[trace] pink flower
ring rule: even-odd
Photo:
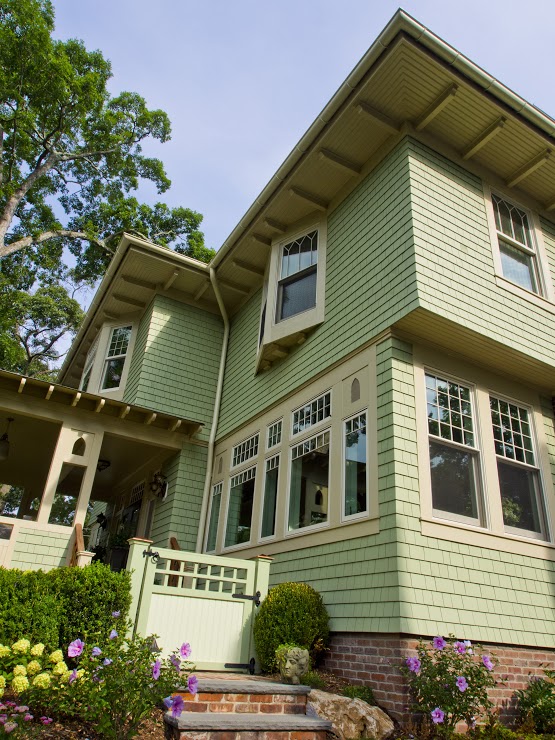
[[[7,734],[11,733],[13,730],[17,729],[17,724],[14,722],[8,722],[3,725],[4,729],[4,732]]]
[[[461,692],[464,692],[468,688],[468,684],[465,677],[461,676],[458,676],[456,680],[456,684],[458,688]]]
[[[92,657],[97,657],[101,655],[102,654],[102,650],[98,647],[93,647],[91,654]]]
[[[446,647],[446,642],[443,637],[439,636],[435,636],[437,637],[434,637],[432,643],[434,648],[438,650],[442,650]]]
[[[189,643],[183,643],[180,648],[180,655],[185,659],[189,657],[190,657],[192,651]]]
[[[436,707],[431,713],[431,717],[434,724],[439,724],[444,722],[445,714],[439,707]]]
[[[417,673],[419,672],[421,667],[421,663],[419,659],[415,657],[408,657],[406,660],[406,664],[411,672]]]
[[[198,690],[198,680],[196,676],[191,674],[188,678],[187,683],[188,691],[192,694],[196,694]]]
[[[53,719],[45,716],[41,716],[40,718],[40,722],[44,725],[48,725],[52,723],[53,721]]]
[[[71,685],[77,678],[77,671],[75,668],[70,675],[68,680]]]
[[[68,656],[72,658],[78,657],[82,654],[85,644],[82,640],[77,639],[71,643],[68,648]]]
[[[26,713],[24,716],[24,721],[28,722],[33,720],[33,715],[29,713]]]
[[[453,646],[457,653],[461,654],[465,654],[466,650],[466,646],[465,643],[460,641],[456,641]]]
[[[161,661],[160,660],[156,660],[152,668],[152,676],[154,680],[158,680],[160,676]]]
[[[494,665],[491,659],[488,655],[483,655],[482,657],[482,661],[484,665],[487,669],[491,671],[494,669]]]

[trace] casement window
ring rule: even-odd
[[[331,416],[331,392],[326,392],[310,402],[297,409],[293,413],[293,435],[299,434]]]
[[[493,193],[491,197],[496,230],[502,275],[509,281],[533,293],[542,294],[542,289],[535,243],[528,213],[510,202]]]
[[[223,483],[219,482],[212,487],[212,490],[210,506],[209,523],[208,531],[205,550],[210,553],[216,549],[216,544],[222,493]]]
[[[232,468],[236,467],[253,458],[258,455],[259,441],[259,434],[257,433],[239,444],[233,447],[232,454]]]
[[[109,342],[102,375],[101,390],[106,390],[119,388],[121,381],[132,330],[132,326],[124,326],[112,329]]]
[[[429,450],[433,513],[438,517],[476,524],[480,524],[482,518],[480,512],[481,495],[479,453],[477,440],[473,393],[470,387],[426,372],[426,395]]]
[[[344,496],[343,517],[347,518],[364,514],[368,512],[367,441],[367,432],[366,411],[344,422]]]
[[[275,525],[278,485],[279,473],[280,455],[278,454],[270,458],[265,461],[265,472],[263,502],[262,520],[261,529],[261,538],[273,537],[275,533]]]
[[[543,509],[543,497],[540,472],[536,462],[532,425],[529,412],[526,408],[490,395],[491,420],[496,456],[504,526],[507,532],[545,539],[546,535],[545,519]]]
[[[318,231],[314,230],[284,245],[281,251],[280,277],[278,283],[278,295],[276,317],[276,322],[284,320],[315,307],[316,303],[318,250]]]
[[[252,467],[232,477],[230,483],[230,487],[225,538],[225,547],[230,547],[250,542],[251,538],[252,516],[254,497],[256,473],[256,467]]]
[[[290,532],[311,526],[323,524],[328,521],[330,456],[330,432],[327,431],[306,440],[292,448],[290,476],[289,505],[288,528]]]

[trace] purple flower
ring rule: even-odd
[[[77,678],[77,671],[75,668],[70,675],[68,680],[71,685]]]
[[[77,639],[71,643],[68,647],[68,656],[72,658],[80,656],[83,651],[85,644],[82,640]]]
[[[169,696],[165,698],[164,697],[163,702],[167,709],[169,709],[172,707],[173,701],[173,697],[171,696]]]
[[[170,661],[177,671],[180,671],[181,666],[181,662],[179,658],[175,655],[171,655],[170,657]]]
[[[158,680],[160,676],[161,661],[159,660],[160,659],[156,660],[152,667],[152,676],[154,680]]]
[[[471,647],[471,643],[469,640],[465,640],[464,643],[467,649],[467,653],[471,655],[473,654],[473,651]]]
[[[191,674],[188,678],[187,683],[188,691],[192,694],[196,694],[198,690],[198,680],[196,676]]]
[[[52,723],[53,721],[53,719],[45,716],[41,716],[40,718],[40,722],[44,725],[48,725]]]
[[[5,724],[5,723],[8,719],[8,718],[7,714],[4,714],[0,715],[0,724]]]
[[[453,646],[457,653],[461,654],[465,654],[466,650],[466,646],[465,643],[460,641],[456,641]]]
[[[491,659],[488,655],[483,655],[482,657],[482,661],[484,665],[487,669],[491,671],[494,669],[494,665]]]
[[[106,666],[108,666],[112,664],[113,660],[108,658],[105,658],[103,661],[103,665]]]
[[[29,711],[29,707],[25,705],[20,705],[22,706],[16,707],[15,711],[20,713],[24,713]]]
[[[439,636],[435,636],[437,637],[434,637],[432,643],[434,648],[438,650],[442,650],[446,647],[446,642],[443,637]]]
[[[121,613],[118,609],[117,611],[113,611],[111,616],[113,617],[111,618],[119,618],[121,614]]]
[[[3,725],[4,729],[4,732],[7,734],[11,733],[13,730],[17,729],[17,724],[14,722],[8,722]]]
[[[444,722],[445,714],[439,707],[436,707],[431,713],[431,717],[434,724],[439,724]]]
[[[183,711],[184,707],[184,701],[181,695],[175,695],[173,699],[171,710],[172,716],[176,718],[180,716]]]
[[[112,640],[118,637],[118,632],[114,629],[112,629],[109,636],[109,639]]]
[[[24,721],[29,722],[33,720],[33,715],[29,713],[26,713],[24,717]]]
[[[462,676],[458,676],[456,680],[456,684],[458,688],[461,692],[465,692],[468,687],[468,684],[466,678]]]
[[[421,667],[421,663],[419,659],[415,657],[408,657],[406,660],[406,664],[411,672],[417,673],[419,672]]]
[[[97,657],[101,655],[102,654],[102,650],[98,647],[93,647],[93,648],[91,653],[92,657]]]
[[[189,643],[183,643],[180,648],[180,654],[182,658],[187,659],[191,654],[191,648]]]

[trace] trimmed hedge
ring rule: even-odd
[[[262,603],[254,624],[254,641],[259,662],[263,671],[271,671],[277,668],[275,652],[281,644],[292,644],[309,650],[312,664],[316,664],[320,654],[326,650],[329,637],[329,617],[320,595],[308,584],[292,582],[280,584],[272,588]]]
[[[83,568],[73,567],[64,567],[47,571],[26,571],[0,568],[0,643],[10,645],[23,636],[33,642],[42,642],[50,649],[63,648],[78,637],[86,640],[89,635],[108,635],[113,626],[112,611],[120,611],[122,619],[126,620],[131,601],[130,588],[130,574],[125,571],[118,573],[112,572],[109,567],[99,563],[94,563]]]

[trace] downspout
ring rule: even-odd
[[[224,331],[219,370],[211,429],[209,437],[203,498],[199,521],[199,528],[196,547],[196,552],[202,552],[208,507],[215,443],[221,400],[227,354],[229,334],[229,319],[222,299],[217,281],[215,269],[210,266],[210,280],[214,291],[224,324]]]

